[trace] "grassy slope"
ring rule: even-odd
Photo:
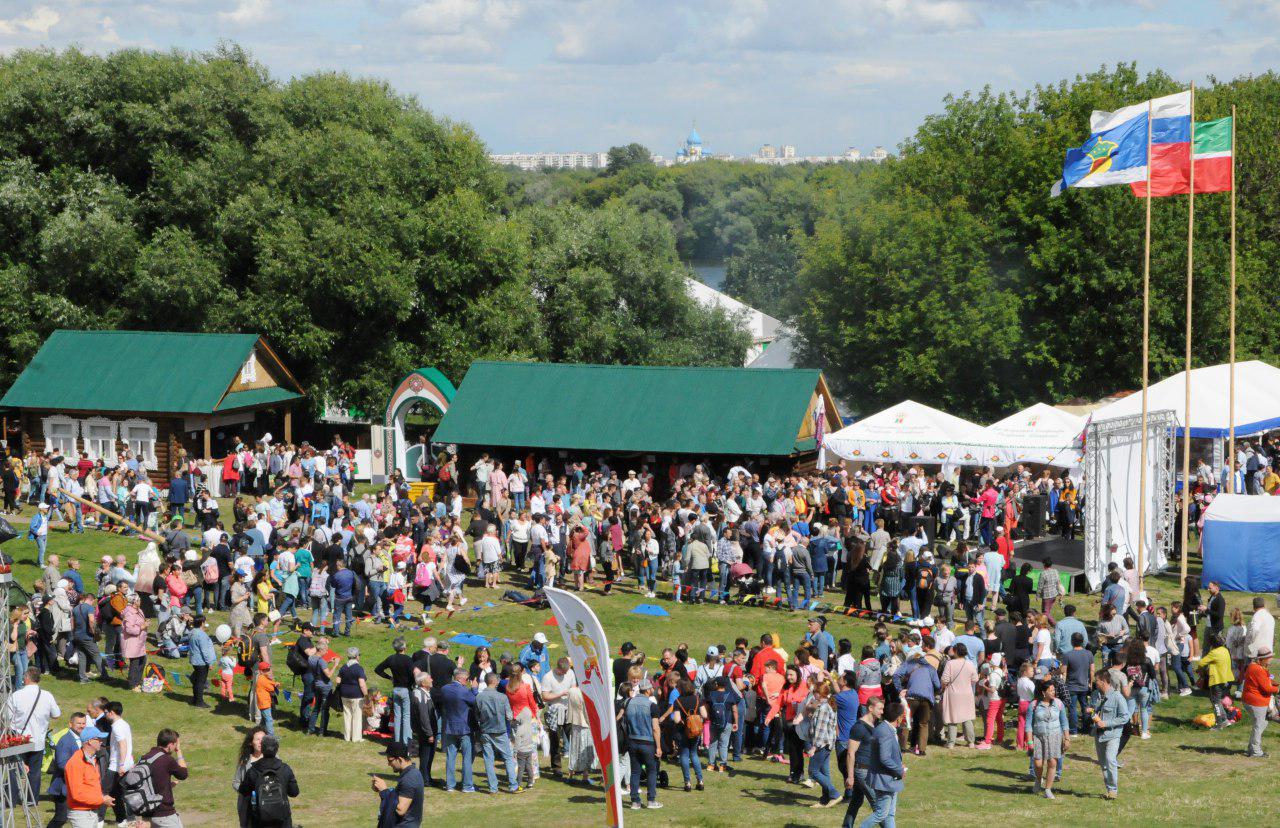
[[[1126,752],[1119,803],[1104,803],[1091,740],[1079,739],[1070,748],[1067,769],[1056,803],[1032,797],[1018,777],[1025,771],[1026,757],[1009,749],[983,753],[934,747],[926,758],[908,757],[908,784],[898,812],[902,824],[988,825],[992,815],[1016,810],[1026,818],[1083,826],[1125,824],[1244,824],[1272,807],[1263,794],[1275,777],[1271,760],[1246,760],[1241,753],[1247,737],[1245,725],[1212,734],[1190,726],[1191,716],[1208,708],[1206,699],[1195,697],[1168,701],[1157,706],[1150,742],[1133,741]],[[67,713],[98,693],[122,700],[140,746],[148,743],[158,729],[167,725],[180,730],[193,773],[179,788],[178,801],[187,825],[234,825],[234,798],[229,785],[236,751],[246,727],[243,705],[223,706],[210,714],[190,708],[186,679],[174,692],[152,697],[130,693],[120,685],[44,680]],[[710,778],[707,793],[662,792],[667,810],[626,814],[642,824],[720,826],[741,825],[744,809],[752,809],[758,824],[838,825],[843,810],[813,811],[803,806],[817,800],[814,793],[785,784],[782,767],[747,760],[733,776]],[[672,614],[667,620],[629,614],[643,599],[626,588],[612,597],[590,597],[614,648],[627,639],[655,658],[662,647],[687,642],[696,654],[712,643],[730,645],[739,634],[754,639],[765,631],[780,633],[789,648],[804,634],[802,617],[758,608],[675,605],[659,600]],[[296,821],[306,827],[372,824],[376,800],[369,790],[370,774],[387,771],[378,746],[304,737],[293,732],[291,717],[283,715],[282,755],[297,770],[304,793],[295,806]],[[600,791],[544,779],[535,791],[520,797],[448,794],[449,814],[464,814],[470,820],[510,820],[513,804],[570,825],[591,825],[603,817]],[[498,603],[498,594],[471,589],[468,609],[435,622],[434,633],[471,632],[520,642],[542,629],[558,642],[554,629],[543,626],[549,613]],[[102,553],[136,554],[143,543],[95,532],[77,537],[54,531],[49,551],[84,560],[83,572],[91,573]],[[389,652],[392,634],[384,628],[359,624],[355,638],[368,669]],[[17,560],[18,577],[29,585],[37,576],[34,544],[20,538],[4,546]],[[832,623],[832,632],[860,644],[871,638],[869,622],[840,619]],[[1161,577],[1150,589],[1165,604],[1179,593],[1176,577]],[[1096,598],[1078,600],[1083,617],[1096,617]],[[447,795],[435,790],[428,793],[428,810],[441,807]],[[1230,594],[1229,604],[1248,607],[1251,595]],[[161,661],[167,669],[186,673],[185,662]],[[516,651],[516,644],[498,641],[493,652]],[[667,766],[674,782],[679,780],[678,766]],[[443,758],[437,758],[435,772],[443,775]],[[486,601],[496,606],[470,611]]]

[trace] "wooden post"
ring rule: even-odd
[[[1153,199],[1151,189],[1151,155],[1153,104],[1148,101],[1146,172],[1146,196],[1143,283],[1143,316],[1142,367],[1140,459],[1139,521],[1137,547],[1137,563],[1140,594],[1143,588],[1145,573],[1145,532],[1148,460],[1148,394],[1149,372],[1150,278],[1151,208]]]
[[[1184,414],[1183,430],[1182,495],[1182,510],[1180,532],[1181,547],[1180,582],[1185,588],[1189,553],[1189,508],[1191,503],[1190,486],[1191,393],[1192,349],[1193,258],[1195,185],[1194,162],[1194,140],[1195,132],[1194,109],[1194,82],[1190,86],[1191,112],[1189,169],[1189,206],[1186,273]]]
[[[203,431],[203,459],[208,460],[212,460],[211,443],[211,431],[210,427],[206,426]]]
[[[155,534],[133,522],[128,520],[123,517],[112,512],[110,517],[133,529],[144,537],[159,543],[164,543],[164,538],[159,535]],[[59,493],[101,514],[107,511],[94,502],[61,489]]]
[[[286,408],[284,412],[284,440],[286,444],[292,444],[292,412],[290,408]]]
[[[1230,242],[1229,275],[1230,285],[1229,320],[1229,429],[1227,469],[1227,493],[1234,493],[1235,469],[1235,376],[1236,354],[1236,200],[1236,134],[1237,128],[1236,107],[1232,105],[1232,134],[1232,168],[1230,214]]]

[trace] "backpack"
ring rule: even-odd
[[[920,590],[927,590],[932,588],[935,576],[933,569],[929,567],[919,569],[919,579],[917,588]]]
[[[729,723],[729,716],[728,712],[730,705],[729,701],[730,695],[726,690],[719,690],[707,695],[708,710],[712,725],[721,729]]]
[[[690,739],[700,739],[703,733],[704,721],[702,716],[697,713],[697,705],[694,706],[694,712],[690,712],[686,711],[683,703],[679,704],[683,717],[682,725],[685,736]]]
[[[205,584],[214,584],[218,582],[219,578],[219,573],[218,564],[216,560],[210,557],[205,560],[201,565],[201,569],[203,580]]]
[[[304,675],[308,670],[310,665],[307,656],[297,647],[295,642],[295,645],[289,647],[286,657],[286,666],[296,675]]]
[[[139,762],[129,769],[120,780],[120,786],[124,803],[130,813],[147,816],[159,808],[163,800],[160,794],[156,791],[152,765],[156,757],[152,756]]]
[[[284,783],[274,769],[260,772],[253,794],[253,805],[259,821],[266,823],[283,823],[289,818],[290,812]]]
[[[425,588],[430,586],[432,582],[430,566],[427,562],[419,562],[415,569],[414,582],[414,586],[420,588]]]
[[[235,651],[238,664],[247,670],[251,669],[255,662],[254,651],[251,635],[245,634],[241,634],[236,641]]]

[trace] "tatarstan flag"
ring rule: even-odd
[[[1195,123],[1194,138],[1195,193],[1225,192],[1232,190],[1232,139],[1233,121],[1230,116],[1221,119]],[[1190,193],[1189,173],[1187,159],[1191,147],[1189,141],[1177,143],[1153,143],[1151,153],[1151,184],[1153,193],[1156,197]],[[1146,181],[1131,183],[1132,190],[1137,197],[1145,197]]]

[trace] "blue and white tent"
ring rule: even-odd
[[[1264,593],[1280,591],[1280,497],[1226,494],[1217,496],[1209,506],[1205,514],[1202,547],[1204,561],[1202,583],[1217,581],[1224,590]]]
[[[1280,427],[1280,369],[1261,361],[1251,360],[1236,363],[1234,392],[1235,400],[1234,421],[1236,437],[1251,436]],[[1191,373],[1191,437],[1196,438],[1227,438],[1231,425],[1230,396],[1230,365],[1222,364],[1195,369]],[[1185,407],[1185,372],[1181,372],[1148,387],[1148,411],[1167,409],[1175,411],[1181,437],[1183,424],[1187,422]],[[1141,410],[1141,394],[1135,393],[1093,412],[1092,419],[1097,422],[1119,417],[1139,414]]]

